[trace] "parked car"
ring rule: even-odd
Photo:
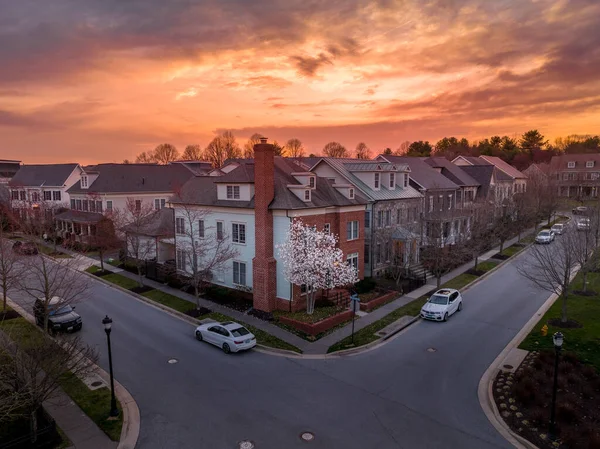
[[[542,244],[548,244],[554,241],[555,236],[554,233],[550,230],[543,230],[538,233],[538,234],[535,239],[535,243]]]
[[[582,231],[589,230],[591,227],[590,219],[588,218],[582,218],[578,220],[576,225],[577,229]]]
[[[19,254],[24,255],[37,255],[39,251],[38,250],[37,246],[34,242],[26,241],[21,241],[17,240],[13,245],[13,251]]]
[[[551,228],[551,231],[555,234],[562,235],[566,229],[564,224],[562,223],[556,223],[558,224],[554,224]]]
[[[578,206],[572,210],[572,213],[575,215],[585,215],[587,214],[589,210],[588,207],[584,206]]]
[[[48,329],[52,332],[74,332],[82,329],[82,317],[75,311],[75,307],[65,303],[58,297],[53,297],[48,304]],[[36,299],[33,309],[35,318],[37,325],[42,326],[44,325],[44,301],[41,299]]]
[[[447,321],[448,317],[458,311],[462,310],[462,296],[458,290],[445,288],[436,291],[422,308],[420,313],[422,318],[437,321]]]
[[[218,323],[214,322],[201,325],[196,328],[195,333],[196,339],[200,341],[205,341],[221,348],[227,355],[231,352],[237,352],[250,349],[256,346],[256,337],[244,327],[239,324],[232,322],[228,322]]]

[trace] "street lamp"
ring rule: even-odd
[[[553,388],[552,402],[551,409],[550,426],[549,433],[551,438],[554,439],[556,436],[556,426],[555,415],[556,403],[558,372],[559,357],[562,346],[564,341],[564,335],[560,332],[556,332],[553,336],[553,340],[555,351],[554,383]]]
[[[111,405],[110,412],[109,416],[116,417],[120,414],[116,404],[116,400],[114,390],[114,382],[112,361],[111,344],[110,334],[111,334],[112,319],[106,315],[102,322],[104,326],[107,337],[108,350],[109,362],[110,380],[111,392]]]

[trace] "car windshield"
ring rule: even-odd
[[[554,229],[561,229],[563,225],[562,224],[558,224],[556,225],[555,225],[551,228]]]
[[[448,296],[434,295],[430,298],[429,302],[433,304],[442,305],[447,305],[448,303]]]
[[[239,337],[247,335],[251,334],[250,333],[248,330],[243,327],[240,327],[232,330],[230,330],[231,334],[235,337]]]
[[[549,236],[550,234],[550,232],[548,231],[541,231],[539,234],[539,236]]]
[[[66,314],[72,312],[73,309],[72,308],[70,305],[66,305],[59,308],[60,309],[51,310],[49,314],[49,315],[53,316]]]

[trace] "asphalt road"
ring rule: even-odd
[[[217,348],[195,340],[192,326],[95,280],[88,298],[76,306],[84,321],[82,338],[100,351],[100,365],[107,370],[106,338],[101,321],[107,313],[113,320],[113,359],[116,378],[129,390],[139,405],[142,420],[137,449],[235,449],[242,440],[252,440],[257,449],[334,448],[366,449],[407,448],[479,449],[512,447],[491,426],[480,407],[477,396],[478,383],[485,370],[549,295],[533,286],[518,274],[515,263],[509,263],[464,294],[464,309],[445,323],[419,322],[384,346],[361,355],[324,360],[292,359],[255,352],[227,355]],[[10,298],[29,308],[32,300],[14,291]],[[310,443],[302,441],[299,435],[305,431],[313,432],[316,438]]]

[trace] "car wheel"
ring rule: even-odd
[[[230,346],[226,343],[224,343],[222,347],[222,350],[227,354],[229,354],[231,351]]]
[[[203,337],[200,331],[196,331],[195,334],[197,340],[199,341],[203,341]]]
[[[463,307],[462,300],[460,303],[459,301],[458,310],[459,311],[461,311]]]
[[[444,315],[443,320],[445,323],[448,319],[448,315],[447,311]]]

